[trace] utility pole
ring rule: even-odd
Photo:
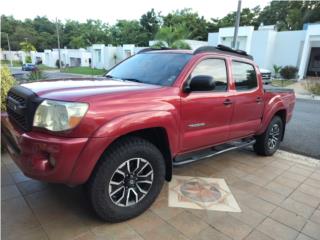
[[[57,38],[58,50],[59,64],[59,69],[61,72],[61,60],[60,47],[60,43],[59,30],[58,21],[56,17],[56,24]]]
[[[11,50],[10,42],[8,33],[6,33],[7,35],[8,48],[10,57],[10,66],[13,67],[12,53]]]
[[[238,35],[238,31],[240,22],[241,4],[241,0],[238,0],[238,6],[237,11],[235,24],[234,35],[232,44],[232,48],[236,49],[234,48],[236,48],[236,44]]]

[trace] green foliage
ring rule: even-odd
[[[182,40],[178,40],[174,42],[171,46],[172,48],[177,49],[191,49],[190,45],[184,41]]]
[[[166,43],[167,43],[168,47],[172,47],[171,48],[180,43],[175,43],[178,41],[180,41],[184,39],[187,39],[189,34],[188,33],[185,26],[182,25],[178,25],[174,27],[162,27],[155,36],[156,40],[162,41]]]
[[[47,75],[43,73],[43,71],[39,69],[38,69],[36,70],[35,70],[28,74],[28,80],[31,81],[42,80],[47,78]]]
[[[295,78],[298,71],[298,69],[296,67],[292,66],[286,66],[284,67],[280,70],[280,72],[281,76],[285,79],[293,79]]]
[[[1,68],[1,112],[6,111],[6,100],[7,94],[10,89],[15,83],[15,81],[11,74],[9,69],[6,65],[2,65]]]
[[[274,63],[273,68],[275,75],[275,77],[278,77],[280,72],[282,68],[282,67],[275,64]]]
[[[24,41],[20,43],[21,50],[27,53],[30,53],[32,51],[36,51],[36,49],[33,44],[27,41]]]
[[[88,20],[83,23],[67,19],[66,23],[58,23],[60,31],[61,47],[75,48],[86,47],[95,43],[100,43],[118,45],[126,43],[131,43],[140,46],[147,46],[149,40],[154,40],[156,35],[161,27],[177,28],[182,25],[185,26],[189,39],[200,40],[207,40],[208,32],[217,32],[219,28],[234,26],[236,13],[232,12],[221,18],[214,18],[207,20],[196,12],[189,9],[176,10],[162,17],[152,9],[140,17],[139,21],[131,20],[133,21],[119,20],[115,25],[111,26],[98,20]],[[320,21],[320,1],[273,1],[261,10],[258,6],[252,9],[247,8],[243,8],[241,12],[240,25],[245,26],[253,25],[256,29],[262,23],[265,25],[277,25],[279,31],[288,30],[295,30],[302,29],[303,23],[312,23]],[[20,50],[20,43],[27,39],[29,43],[32,43],[38,51],[55,48],[57,47],[56,30],[56,23],[51,21],[46,17],[37,17],[33,19],[27,19],[23,21],[14,19],[12,16],[1,15],[1,49],[7,49],[6,32],[9,36],[12,50]]]
[[[27,55],[25,58],[25,62],[28,63],[32,63],[32,61],[31,56]]]

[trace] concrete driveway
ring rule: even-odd
[[[81,187],[69,188],[61,185],[44,183],[25,177],[7,155],[2,155],[1,167],[2,175],[1,189],[2,193],[2,202],[1,235],[2,239],[28,239],[32,240],[43,239],[55,239],[59,240],[70,239],[82,240],[87,239],[150,239],[154,240],[179,239],[194,239],[198,240],[219,239],[275,240],[284,239],[320,239],[320,173],[319,164],[312,162],[294,160],[284,154],[278,154],[272,157],[260,157],[249,151],[235,151],[196,163],[174,169],[174,175],[182,176],[223,178],[226,182],[238,204],[242,212],[227,212],[168,207],[168,184],[165,185],[160,195],[150,209],[140,216],[132,220],[116,224],[105,223],[96,218],[91,209]]]

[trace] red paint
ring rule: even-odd
[[[286,111],[286,122],[291,119],[295,98],[294,93],[275,93],[263,92],[262,79],[258,69],[254,63],[245,59],[240,59],[254,65],[258,76],[259,84],[257,88],[248,92],[236,92],[230,67],[232,56],[209,53],[195,54],[185,67],[172,87],[164,87],[131,82],[104,80],[95,81],[90,79],[78,80],[45,81],[22,85],[37,93],[39,97],[68,101],[76,101],[89,103],[89,109],[79,126],[69,132],[54,134],[37,128],[26,134],[10,123],[5,115],[2,116],[2,127],[13,136],[20,149],[20,154],[10,151],[11,156],[26,175],[38,179],[46,181],[70,184],[80,184],[85,182],[89,177],[97,161],[110,144],[119,137],[134,131],[155,127],[165,128],[168,138],[171,152],[173,157],[178,154],[219,144],[235,139],[250,136],[261,133],[265,130],[270,120],[278,111],[282,110]],[[225,92],[198,92],[184,93],[182,89],[183,84],[197,62],[208,57],[216,57],[225,58],[228,66],[229,90]],[[191,128],[187,125],[200,122],[206,124],[201,127]],[[55,159],[56,164],[54,168],[47,162],[50,155]],[[222,103],[229,98],[233,103],[227,106]],[[262,102],[257,104],[256,97],[262,97]]]

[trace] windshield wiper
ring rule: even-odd
[[[105,75],[105,77],[110,79],[114,79],[115,77],[111,75]]]
[[[121,78],[121,80],[130,81],[141,83],[145,83],[144,82],[138,79],[132,78]]]

